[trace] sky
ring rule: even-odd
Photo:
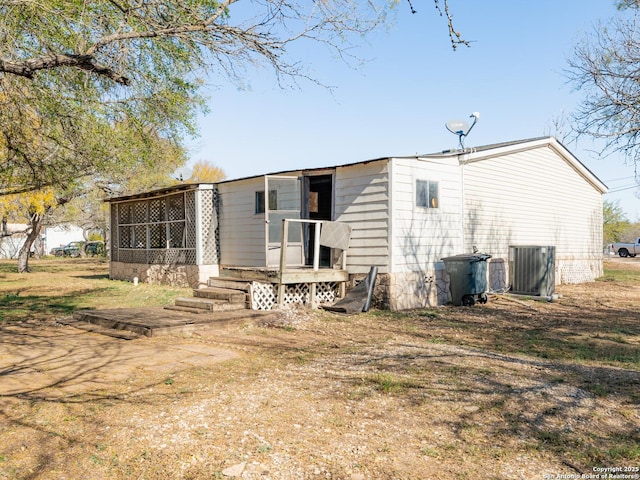
[[[191,163],[204,160],[223,169],[229,179],[295,169],[331,166],[385,157],[433,153],[457,147],[459,139],[444,127],[447,120],[470,120],[471,112],[479,112],[481,117],[465,141],[465,148],[553,134],[553,121],[574,111],[582,96],[567,83],[566,70],[574,45],[598,24],[617,14],[613,0],[551,0],[523,1],[489,0],[469,2],[450,0],[455,25],[472,47],[450,48],[446,19],[437,16],[432,0],[412,0],[417,13],[412,15],[408,2],[401,0],[388,27],[366,38],[355,52],[364,62],[351,66],[329,55],[322,46],[299,48],[294,54],[308,69],[308,73],[328,88],[302,80],[296,88],[281,88],[272,69],[249,69],[241,81],[231,82],[222,77],[212,78],[207,91],[210,112],[199,119],[200,136],[188,144]],[[586,139],[565,146],[611,189],[604,199],[618,203],[630,221],[640,220],[640,203],[634,186],[634,170],[619,154],[601,158],[590,140]]]

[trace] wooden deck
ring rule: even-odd
[[[222,267],[220,271],[220,279],[231,279],[269,283],[277,285],[277,292],[278,305],[282,306],[284,302],[285,292],[287,285],[304,284],[309,285],[309,304],[315,307],[317,306],[316,295],[317,284],[334,282],[338,283],[338,298],[344,298],[346,290],[346,285],[349,279],[349,272],[345,269],[303,267],[289,268]]]
[[[329,282],[345,282],[349,280],[349,274],[347,270],[326,268],[322,268],[315,270],[311,267],[306,267],[288,268],[282,271],[277,267],[268,268],[266,267],[247,267],[225,266],[220,269],[220,279],[227,277],[237,279],[243,279],[249,281],[257,281],[271,283],[293,284],[298,283]]]
[[[232,325],[240,325],[253,322],[269,314],[268,312],[245,310],[222,311],[199,314],[169,310],[161,307],[150,307],[146,308],[130,308],[95,310],[82,310],[74,312],[73,317],[60,322],[87,330],[120,338],[131,339],[143,336],[149,337],[163,335],[189,333],[201,328],[212,327],[226,327]]]

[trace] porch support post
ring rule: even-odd
[[[321,222],[314,222],[314,241],[313,264],[313,270],[316,271],[319,269],[319,264],[320,244]]]
[[[202,221],[201,217],[202,213],[202,193],[200,187],[194,192],[195,198],[194,206],[195,210],[194,214],[195,218],[195,232],[196,264],[198,267],[203,264],[203,248],[202,241],[203,237],[202,232]],[[186,200],[185,203],[186,206]]]
[[[286,268],[287,249],[288,239],[288,226],[289,222],[287,218],[282,220],[281,240],[280,257],[280,261],[278,279],[278,304],[280,307],[284,305],[284,299],[286,285],[282,283],[282,275]]]
[[[318,272],[319,266],[320,242],[321,222],[314,222],[314,241],[313,264],[313,270]],[[316,308],[316,296],[317,286],[316,282],[311,282],[310,287],[310,304],[311,308]]]
[[[347,269],[347,250],[342,250],[341,257],[341,269],[346,271]],[[339,290],[338,294],[340,298],[344,298],[346,294],[346,282],[339,282]]]

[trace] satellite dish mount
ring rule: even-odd
[[[187,181],[192,175],[193,172],[191,168],[185,165],[175,170],[171,176],[173,179],[183,183]]]
[[[459,140],[459,144],[458,147],[462,150],[464,150],[464,139],[470,132],[478,121],[480,115],[479,112],[473,112],[469,117],[474,119],[470,126],[466,121],[458,120],[453,120],[446,122],[445,127],[452,133],[458,136]]]

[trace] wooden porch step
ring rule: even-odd
[[[59,323],[77,328],[83,330],[125,340],[130,340],[139,338],[144,335],[142,333],[127,330],[122,324],[119,328],[114,328],[118,325],[114,322],[102,322],[102,325],[94,320],[91,323],[84,318],[84,320],[71,317],[67,317],[58,319]],[[103,326],[105,323],[112,326]]]
[[[221,267],[219,277],[211,277],[214,278],[218,278],[222,280],[228,280],[250,282],[254,281],[267,282],[276,282],[279,273],[277,269],[268,269],[244,267],[240,267],[236,268],[232,267]]]
[[[173,305],[168,305],[163,308],[166,310],[176,311],[189,313],[196,314],[203,314],[210,313],[213,311],[211,310],[192,307]]]
[[[221,288],[225,289],[238,290],[248,292],[251,284],[251,282],[246,279],[233,277],[210,277],[208,281],[208,286],[214,288]]]
[[[189,298],[182,297],[176,298],[174,305],[168,307],[176,307],[189,308],[185,311],[192,311],[192,309],[198,310],[202,312],[222,311],[243,309],[246,308],[244,295],[241,302],[230,302],[226,300],[193,297]]]
[[[92,328],[94,332],[120,338],[125,337],[115,335],[119,332],[126,336],[132,333],[137,336],[151,336],[151,330],[149,326],[124,321],[117,317],[104,317],[99,315],[95,315],[95,311],[79,311],[73,313],[73,321],[80,322],[93,326],[84,329]],[[137,338],[132,336],[131,338]],[[66,324],[71,325],[71,323]]]
[[[247,291],[243,290],[215,287],[206,287],[204,288],[196,289],[193,291],[194,297],[199,298],[218,300],[226,301],[230,303],[242,303],[246,302]]]

